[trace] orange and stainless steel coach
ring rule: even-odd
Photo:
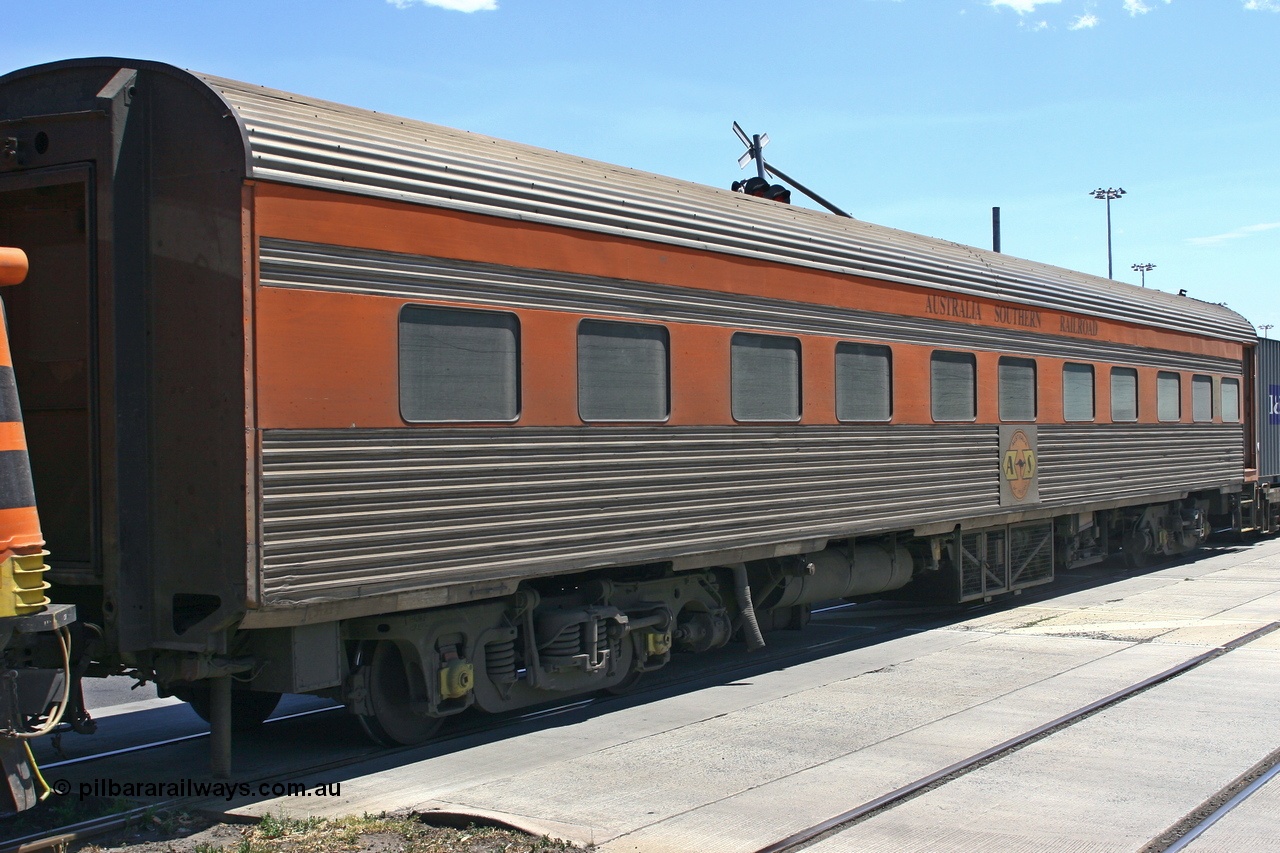
[[[31,278],[5,293],[36,493],[51,550],[52,595],[99,629],[78,646],[89,674],[128,671],[190,701],[220,727],[261,721],[284,692],[313,692],[341,699],[380,742],[415,743],[431,736],[442,719],[471,708],[500,712],[588,690],[623,688],[679,651],[698,652],[804,623],[813,602],[902,592],[961,602],[1048,582],[1059,571],[1121,553],[1135,563],[1196,548],[1212,526],[1274,527],[1273,478],[1257,472],[1253,327],[1227,308],[794,206],[147,62],[103,58],[50,63],[0,77],[0,240],[30,255]]]

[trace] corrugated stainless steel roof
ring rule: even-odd
[[[1254,329],[1243,317],[1224,307],[954,243],[493,138],[327,102],[197,73],[234,110],[248,142],[249,174],[254,179],[321,188],[606,233],[930,287],[960,295],[983,297],[1234,340],[1254,340]]]

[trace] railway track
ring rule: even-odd
[[[1086,705],[894,790],[758,849],[753,853],[791,853],[802,850],[870,818],[887,811],[976,770],[998,761],[1026,747],[1162,684],[1194,670],[1279,629],[1280,622],[1273,622],[1234,640],[1212,649],[1187,661]],[[1246,775],[1251,781],[1209,815],[1193,822],[1180,833],[1181,823],[1164,835],[1171,836],[1169,843],[1161,844],[1159,839],[1142,852],[1147,853],[1181,849],[1280,772],[1280,749],[1261,762],[1267,769],[1254,768]]]
[[[1105,568],[1066,575],[1053,584],[989,602],[969,606],[857,605],[839,604],[815,609],[811,637],[800,643],[781,642],[782,636],[775,633],[769,647],[748,657],[728,652],[720,656],[690,657],[624,696],[596,695],[525,712],[498,716],[471,715],[458,719],[429,745],[383,749],[369,747],[335,759],[329,751],[319,762],[246,774],[245,780],[254,785],[337,770],[375,758],[392,760],[401,755],[421,757],[425,751],[445,753],[481,739],[498,739],[546,724],[547,719],[576,715],[582,719],[630,704],[639,704],[797,664],[882,642],[900,634],[924,631],[983,614],[1007,610],[1132,576],[1135,572]],[[188,797],[148,802],[115,815],[45,829],[14,839],[0,848],[0,853],[57,849],[69,843],[123,828],[142,814],[165,809],[192,809],[209,806],[208,798]],[[113,761],[112,774],[126,776],[131,773],[122,763],[147,754],[197,743],[209,737],[208,732],[197,732],[44,763],[46,772],[77,773]],[[279,716],[267,721],[267,727],[285,729],[303,719],[321,717],[342,710],[338,705]],[[859,612],[860,624],[839,624],[850,611]],[[955,765],[941,776],[968,772]],[[869,814],[892,805],[878,802]],[[912,794],[895,791],[898,801]],[[840,825],[859,818],[850,815]],[[940,784],[940,778],[925,784]]]
[[[1176,853],[1185,849],[1205,832],[1277,777],[1280,773],[1280,749],[1277,749],[1233,782],[1223,788],[1199,807],[1144,848],[1139,853]]]
[[[735,679],[778,666],[785,666],[881,641],[905,629],[918,630],[922,627],[1026,603],[1028,598],[1017,600],[991,602],[979,605],[929,607],[891,606],[878,615],[883,621],[875,625],[836,626],[831,624],[813,626],[840,633],[837,637],[814,638],[799,644],[777,644],[777,633],[770,633],[771,643],[765,650],[744,658],[735,647],[699,658],[684,658],[623,695],[600,694],[568,700],[529,711],[498,715],[463,715],[431,742],[434,746],[464,737],[496,732],[510,726],[590,708],[612,707],[627,701],[647,701],[726,679]],[[209,731],[199,731],[67,758],[40,761],[43,770],[73,767],[209,738]],[[263,725],[274,726],[292,720],[341,711],[343,706],[334,705],[270,717]],[[837,604],[813,610],[816,617],[848,611],[856,605]],[[423,748],[419,745],[393,748],[370,748],[369,754],[396,754]]]
[[[813,609],[814,629],[826,628],[842,632],[839,636],[807,640],[797,647],[792,644],[779,647],[778,632],[769,633],[770,645],[746,658],[734,647],[696,658],[684,658],[649,679],[642,680],[637,688],[622,695],[599,694],[565,701],[531,711],[502,715],[480,715],[459,717],[432,743],[443,743],[467,735],[497,731],[506,726],[592,707],[605,707],[632,699],[650,699],[713,683],[717,679],[737,679],[763,670],[846,651],[883,640],[903,630],[925,630],[957,619],[1006,610],[1131,576],[1131,571],[1075,572],[1049,585],[978,604],[933,606],[891,602],[866,604],[834,603]],[[209,738],[207,730],[74,757],[40,762],[44,770],[73,766]],[[265,722],[265,726],[342,709],[339,705],[274,716]],[[856,610],[868,621],[880,619],[878,623],[837,626],[823,618]],[[377,749],[377,754],[392,754],[418,748]],[[1184,561],[1179,559],[1158,568],[1166,568]]]
[[[576,713],[584,716],[629,703],[652,701],[719,681],[739,679],[767,669],[789,665],[881,641],[905,629],[918,629],[925,619],[937,621],[940,615],[971,614],[982,610],[1012,606],[1012,602],[999,601],[974,607],[889,607],[886,620],[872,627],[856,626],[842,630],[841,635],[778,648],[775,644],[747,659],[735,654],[684,659],[685,667],[675,666],[661,678],[641,683],[629,694],[591,696],[509,715],[470,715],[456,720],[428,745],[382,748],[362,745],[358,754],[262,774],[250,774],[246,781],[252,786],[344,768],[374,758],[419,755],[425,750],[445,752],[478,738],[499,737],[505,732],[546,724],[546,720]],[[4,842],[0,853],[28,853],[64,849],[68,845],[120,830],[144,815],[160,811],[208,806],[208,797],[181,797],[148,802],[122,812],[35,831]],[[205,731],[144,742],[75,757],[45,762],[41,765],[48,779],[56,772],[81,770],[110,761],[118,762],[163,750],[208,740],[210,732]],[[342,712],[341,705],[272,717],[263,726],[277,728],[305,718]],[[814,615],[847,611],[851,606],[842,604],[816,610]],[[130,771],[112,767],[113,774],[127,775]],[[352,740],[360,743],[360,737],[352,727]]]

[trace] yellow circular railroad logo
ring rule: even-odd
[[[1016,500],[1023,500],[1027,494],[1036,472],[1036,460],[1035,453],[1025,432],[1020,429],[1015,431],[1004,454],[1002,468],[1003,477],[1009,482],[1011,492]]]

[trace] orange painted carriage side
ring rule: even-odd
[[[730,342],[734,329],[690,324],[667,324],[670,340],[671,412],[670,425],[708,425],[732,423],[730,392],[731,379],[729,362]]]
[[[408,302],[431,304],[426,300],[281,288],[261,288],[257,294],[256,345],[258,427],[268,429],[396,427],[405,425],[398,408],[398,325],[400,309]],[[522,408],[518,426],[573,426],[582,424],[577,410],[576,329],[582,319],[608,316],[538,309],[508,309],[520,319]],[[730,368],[733,327],[666,322],[670,340],[671,425],[732,425]],[[930,357],[941,348],[920,345],[892,344],[893,423],[931,424]],[[835,350],[838,342],[857,338],[800,335],[802,350],[802,424],[835,424]],[[1090,363],[1094,368],[1095,423],[1110,423],[1110,363],[1036,356],[1037,424],[1063,424],[1062,371],[1066,363]],[[998,352],[975,352],[978,382],[976,424],[999,424]],[[1139,367],[1139,423],[1157,424],[1157,367]],[[1181,422],[1190,422],[1191,371],[1177,371],[1182,377]],[[496,310],[491,306],[461,304],[479,310]]]
[[[431,304],[423,300],[282,288],[260,288],[256,303],[257,424],[262,429],[393,427],[406,425],[398,409],[398,326],[400,309],[407,303]],[[600,316],[547,310],[514,309],[520,323],[521,409],[518,425],[555,426],[581,425],[577,407],[576,338],[579,321]],[[730,400],[730,341],[735,328],[667,322],[670,344],[671,425],[719,425],[733,423]],[[806,360],[804,374],[807,422],[834,422],[833,366],[825,371],[811,354],[820,349],[834,349],[834,340],[801,335]],[[494,306],[448,303],[453,306],[492,311]]]
[[[479,215],[353,195],[260,182],[254,186],[256,229],[261,236],[614,278],[773,298],[969,324],[981,327],[1009,327],[994,322],[996,307],[1009,307],[988,299],[964,299],[984,311],[984,320],[927,311],[928,299],[940,297],[939,292],[919,287],[589,231]],[[1242,358],[1242,344],[1113,320],[1088,318],[1038,308],[1043,333],[1235,359]],[[1061,327],[1063,320],[1084,319],[1098,330],[1095,336]]]
[[[836,410],[835,356],[838,339],[818,336],[802,336],[801,371],[802,388],[801,392],[802,410],[802,422],[813,424],[837,424]]]
[[[253,205],[254,230],[257,235],[612,277],[622,270],[633,279],[797,300],[824,299],[835,305],[919,316],[924,289],[602,235],[269,184],[255,184],[247,195]],[[409,299],[258,287],[255,311],[258,425],[263,428],[388,427],[404,425],[398,410],[398,311]],[[576,327],[585,313],[521,309],[522,401],[520,425],[579,425],[576,396]],[[671,425],[724,425],[733,423],[729,393],[730,328],[666,322],[671,342]],[[832,424],[836,421],[834,355],[837,338],[801,335],[803,424]],[[929,360],[934,347],[899,345],[893,347],[894,423],[932,424]],[[1242,345],[1128,324],[1095,321],[1115,341],[1240,358]],[[1062,359],[1037,358],[1037,423],[1062,423]],[[977,423],[999,424],[998,352],[978,352]],[[1139,368],[1139,423],[1156,423],[1156,368]],[[1110,422],[1110,363],[1095,363],[1095,423]],[[1184,421],[1189,421],[1191,372],[1181,371]],[[1059,316],[1043,310],[1042,319]]]

